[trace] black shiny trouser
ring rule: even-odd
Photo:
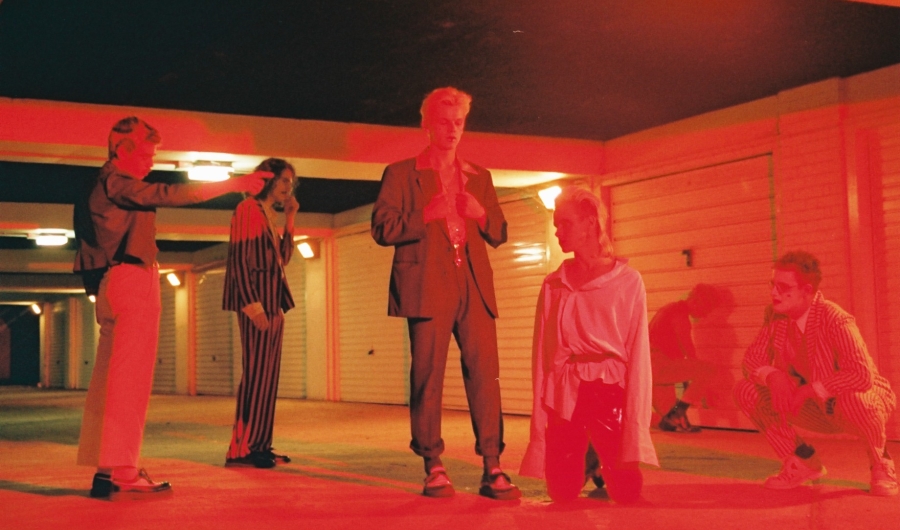
[[[548,493],[554,502],[572,500],[578,497],[584,484],[585,474],[585,456],[589,443],[595,448],[602,465],[602,473],[609,496],[618,502],[629,502],[638,499],[642,486],[642,475],[634,462],[624,466],[620,461],[623,409],[625,398],[624,389],[617,385],[612,385],[599,381],[580,382],[576,406],[571,419],[566,421],[554,413],[550,413],[546,435],[546,478]]]

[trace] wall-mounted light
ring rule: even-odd
[[[182,283],[181,279],[177,273],[173,272],[169,272],[166,276],[167,280],[171,286],[176,287],[180,286]]]
[[[304,235],[297,245],[297,248],[301,256],[306,259],[313,259],[319,256],[320,253],[319,240],[308,239]]]
[[[92,294],[87,296],[89,297],[88,298],[91,303],[96,303],[96,296]]]
[[[560,186],[556,185],[543,189],[538,192],[539,197],[545,207],[549,210],[554,210],[555,206],[555,200],[562,190]]]
[[[70,238],[74,237],[74,232],[70,230],[60,229],[39,229],[28,234],[28,238],[34,240],[37,246],[62,246],[67,244]]]
[[[186,169],[188,174],[188,178],[193,181],[214,182],[227,180],[233,172],[233,168],[230,162],[199,161],[191,163],[179,162],[179,169]]]
[[[35,315],[40,315],[42,312],[40,305],[36,303],[32,303],[30,307],[32,311]]]

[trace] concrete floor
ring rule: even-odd
[[[853,439],[818,438],[814,442],[830,473],[817,485],[786,492],[771,492],[760,487],[760,481],[780,467],[760,434],[709,429],[694,435],[652,432],[663,467],[644,469],[644,497],[637,505],[617,506],[590,485],[578,501],[563,506],[549,502],[543,482],[515,475],[527,441],[528,417],[505,417],[507,447],[502,464],[524,492],[521,501],[499,502],[477,496],[481,459],[474,455],[471,428],[467,413],[444,412],[445,463],[459,493],[452,499],[428,499],[419,495],[423,475],[420,460],[407,449],[409,439],[407,408],[398,406],[283,400],[278,403],[275,436],[276,448],[294,458],[292,463],[270,470],[223,468],[224,452],[228,444],[234,404],[231,397],[153,396],[150,408],[142,461],[154,479],[171,481],[175,495],[159,501],[110,502],[88,498],[92,469],[74,465],[84,392],[0,387],[0,529],[245,529],[267,528],[353,529],[602,528],[631,529],[847,528],[900,529],[900,498],[868,497],[868,468],[862,446]],[[893,454],[900,454],[900,444],[890,443]]]

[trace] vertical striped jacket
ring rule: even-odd
[[[885,397],[885,401],[893,408],[896,399],[888,381],[880,375],[869,353],[852,316],[834,303],[826,300],[821,292],[817,292],[810,307],[805,332],[808,359],[811,373],[811,383],[819,382],[830,395],[834,396],[848,392],[865,392],[872,388]],[[759,384],[764,385],[761,375],[765,373],[765,366],[788,371],[785,355],[788,341],[787,333],[790,319],[782,315],[774,315],[763,328],[745,353],[742,367],[745,377]]]
[[[282,237],[275,237],[271,231],[261,203],[252,198],[247,198],[238,205],[232,217],[223,298],[223,310],[239,311],[251,304],[259,301],[269,318],[280,310],[286,312],[295,306],[286,278],[284,268],[290,260],[293,252],[293,240],[292,227],[286,227]]]

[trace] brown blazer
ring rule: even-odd
[[[155,240],[156,230],[155,223],[156,207],[184,206],[202,202],[200,183],[172,184],[148,183],[120,172],[112,162],[108,161],[101,169],[98,177],[91,181],[87,193],[76,202],[74,213],[74,223],[79,245],[75,258],[74,271],[79,272],[105,268],[124,262],[149,266],[155,263],[158,251]]]
[[[428,162],[427,150],[415,158],[404,160],[390,165],[385,169],[379,194],[373,209],[370,234],[379,245],[395,247],[390,283],[388,312],[390,316],[414,318],[429,318],[434,316],[434,301],[443,294],[446,285],[456,282],[455,253],[445,221],[424,222],[423,209],[441,189],[439,178]],[[493,282],[493,273],[487,253],[485,242],[496,248],[507,240],[507,225],[498,201],[490,173],[485,169],[460,160],[466,191],[472,194],[486,210],[485,230],[481,230],[476,221],[469,218],[466,222],[468,260],[482,300],[495,319],[498,314]]]

